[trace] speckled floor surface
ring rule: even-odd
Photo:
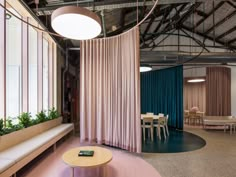
[[[143,158],[152,165],[158,171],[162,177],[236,177],[236,133],[231,135],[227,132],[225,133],[222,131],[209,131],[203,130],[200,128],[188,127],[184,129],[189,132],[193,133],[201,137],[206,140],[206,145],[202,148],[198,150],[188,152],[178,153],[143,153]]]

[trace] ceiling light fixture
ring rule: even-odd
[[[60,35],[70,39],[81,40],[91,39],[96,37],[97,36],[101,33],[101,21],[99,17],[94,13],[84,8],[77,6],[66,6],[57,9],[52,13],[51,20],[51,24],[53,29]]]
[[[140,66],[140,72],[147,72],[152,70],[152,67],[147,65],[143,66]]]
[[[193,78],[195,79],[191,79],[187,80],[187,82],[192,83],[205,82],[205,79],[201,78]]]

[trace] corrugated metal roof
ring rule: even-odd
[[[150,41],[154,38],[158,37],[161,32],[170,32],[177,28],[178,29],[184,29],[195,33],[209,40],[216,39],[216,42],[223,45],[230,40],[232,41],[231,46],[234,45],[236,50],[235,42],[231,39],[236,39],[236,32],[232,30],[225,35],[221,35],[234,27],[236,28],[236,2],[233,0],[224,1],[226,0],[177,0],[160,0],[160,4],[158,4],[157,8],[145,23],[141,25],[140,29],[142,40]],[[96,11],[100,16],[100,10],[105,8],[104,12],[105,16],[105,25],[108,33],[118,32],[120,33],[133,26],[129,24],[136,25],[132,22],[135,22],[137,17],[137,7],[135,7],[137,0],[127,0],[129,1],[121,0],[93,0],[95,2],[85,3],[92,0],[81,0],[80,5],[91,10],[97,9]],[[50,15],[53,9],[52,7],[54,3],[65,5],[63,2],[76,2],[76,0],[47,0],[48,4],[40,8],[42,9],[36,12],[40,15]],[[139,1],[138,6],[140,18],[146,15],[152,7],[153,1],[151,0]],[[165,21],[160,27],[158,31],[154,31],[161,21]],[[222,20],[226,19],[230,14],[232,14],[228,20],[227,18],[223,24]],[[214,7],[218,9],[212,14]],[[213,26],[219,24],[217,23],[222,22],[221,24],[212,28]],[[123,7],[128,3],[129,3],[129,7]],[[152,19],[152,24],[149,24],[150,19]],[[153,21],[153,16],[157,15],[157,16]],[[168,16],[164,15],[168,12]],[[216,37],[221,36],[221,39]],[[59,7],[57,5],[54,9]],[[48,25],[51,22],[47,22]],[[31,8],[35,10],[32,6]]]

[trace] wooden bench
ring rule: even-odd
[[[0,177],[9,177],[13,175],[15,176],[15,173],[36,157],[47,149],[52,146],[56,149],[56,142],[69,133],[73,132],[74,128],[74,124],[62,124],[62,117],[57,119],[51,120],[43,123],[26,128],[0,137]]]
[[[236,120],[236,118],[235,118],[231,116],[205,116],[203,119],[203,128],[206,129],[212,129],[216,128],[220,129],[218,128],[224,129],[224,133],[229,126],[230,129],[230,133],[232,133],[232,130],[233,128],[235,132]]]

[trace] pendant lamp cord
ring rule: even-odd
[[[138,25],[138,0],[136,2],[136,13],[137,23]]]
[[[36,10],[38,11],[39,0],[35,0]]]

